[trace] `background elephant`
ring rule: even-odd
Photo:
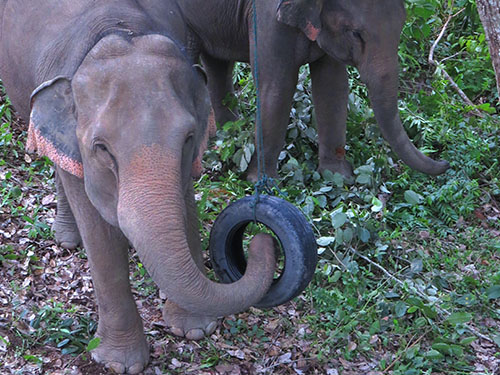
[[[209,77],[209,89],[217,120],[222,123],[235,117],[222,103],[224,98],[233,90],[231,76],[234,61],[253,62],[258,53],[265,160],[269,175],[275,177],[278,157],[284,142],[290,108],[300,66],[308,63],[311,71],[312,93],[316,111],[319,140],[319,168],[348,175],[352,174],[352,168],[345,159],[345,140],[347,109],[348,83],[345,65],[352,65],[358,68],[363,82],[367,84],[375,115],[383,135],[400,158],[412,168],[433,175],[443,173],[449,166],[446,161],[434,161],[417,150],[409,139],[400,121],[397,107],[398,87],[398,43],[405,17],[404,1],[398,0],[256,0],[258,24],[258,47],[254,46],[252,0],[214,0],[210,1],[187,0],[178,3],[193,33],[191,48],[200,52]],[[257,161],[255,156],[249,166],[248,179],[257,180]]]
[[[177,8],[170,2],[117,0],[95,1],[56,0],[44,2],[43,7],[30,1],[1,1],[0,76],[14,105],[25,120],[30,122],[28,146],[51,158],[56,164],[61,192],[65,194],[86,248],[99,307],[98,335],[102,343],[93,352],[93,357],[118,372],[138,373],[144,368],[149,356],[141,320],[130,291],[127,252],[130,240],[153,279],[169,298],[163,315],[176,333],[197,339],[215,328],[214,317],[244,310],[261,299],[272,282],[275,262],[273,239],[267,235],[258,235],[252,241],[247,270],[243,278],[233,284],[216,284],[207,279],[202,271],[199,233],[192,187],[191,174],[206,133],[210,106],[203,76],[186,55],[181,46],[187,33]]]

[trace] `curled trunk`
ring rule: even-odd
[[[256,235],[250,245],[247,270],[241,279],[231,284],[220,284],[210,281],[198,268],[191,255],[186,234],[186,208],[182,188],[183,184],[181,175],[179,158],[157,150],[146,149],[137,155],[123,174],[125,183],[120,186],[120,200],[118,209],[120,226],[136,249],[143,263],[155,282],[173,302],[188,310],[214,316],[228,315],[242,311],[256,303],[264,296],[272,282],[275,264],[273,238],[267,235]]]

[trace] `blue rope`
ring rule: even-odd
[[[257,138],[256,147],[258,170],[258,181],[254,184],[255,192],[255,198],[253,203],[254,217],[254,221],[257,222],[256,217],[256,209],[261,193],[266,193],[269,195],[273,195],[273,188],[277,190],[279,195],[286,197],[287,195],[280,190],[273,178],[267,176],[266,171],[264,151],[264,147],[263,132],[261,116],[261,103],[260,96],[259,73],[258,46],[258,28],[256,2],[257,0],[252,0],[253,24],[253,31],[254,45],[253,64],[256,93],[256,122]]]
[[[258,32],[257,30],[258,26],[257,17],[256,0],[252,0],[253,22],[254,50],[254,59],[253,63],[256,94],[256,116],[257,138],[256,147],[258,166],[258,177],[259,181],[256,185],[256,190],[258,190],[258,185],[261,186],[266,182],[267,178],[265,171],[264,143],[263,138],[263,133],[261,115],[260,84],[259,86],[259,72],[258,49]]]
[[[256,208],[259,201],[261,191],[269,193],[268,178],[265,172],[265,168],[263,134],[261,116],[260,85],[259,87],[259,72],[258,49],[258,31],[256,0],[252,0],[253,24],[254,50],[253,58],[254,58],[253,64],[256,93],[256,128],[257,132],[256,147],[258,171],[258,181],[254,184],[255,194],[255,198],[253,202],[254,222],[257,223],[256,212]]]

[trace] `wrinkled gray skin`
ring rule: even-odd
[[[162,0],[154,1],[107,0],[103,1],[47,0],[42,4],[26,0],[2,0],[0,4],[0,76],[12,101],[22,118],[28,121],[32,110],[39,119],[48,119],[47,125],[61,130],[64,139],[76,139],[76,149],[69,150],[80,154],[84,171],[83,180],[57,166],[59,199],[66,208],[69,222],[76,220],[88,257],[99,308],[99,322],[97,334],[102,339],[99,347],[93,351],[93,357],[118,373],[140,373],[148,362],[149,354],[141,320],[131,293],[128,277],[128,243],[132,243],[153,279],[169,298],[164,310],[164,316],[174,333],[197,339],[215,329],[215,317],[244,310],[261,299],[272,281],[275,261],[272,237],[260,234],[252,240],[247,271],[238,283],[221,285],[209,281],[203,274],[198,223],[191,179],[192,166],[205,133],[210,104],[204,78],[173,39],[186,43],[186,30],[176,7]],[[41,84],[53,79],[34,95],[30,105],[30,94]]]
[[[276,177],[277,159],[284,143],[290,108],[300,66],[309,63],[311,74],[313,99],[316,111],[319,140],[319,170],[327,169],[347,176],[352,174],[352,168],[346,160],[344,152],[347,110],[348,84],[346,65],[356,66],[364,83],[368,86],[371,101],[382,134],[399,157],[413,169],[433,175],[443,173],[448,167],[447,161],[435,161],[427,157],[414,147],[401,124],[397,108],[398,86],[398,44],[405,17],[404,0],[257,0],[258,31],[259,37],[257,51],[253,42],[252,0],[184,0],[178,2],[193,34],[191,48],[202,53],[209,80],[209,90],[218,122],[223,123],[236,117],[221,103],[227,94],[233,92],[231,76],[234,61],[253,62],[257,52],[259,64],[265,160],[269,175]],[[249,167],[248,179],[257,180],[257,161],[254,156]]]

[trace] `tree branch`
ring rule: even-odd
[[[440,69],[445,78],[449,81],[451,85],[460,96],[466,104],[470,106],[475,107],[474,103],[471,101],[463,91],[456,83],[453,79],[442,66],[440,67],[441,62],[436,62],[434,58],[434,53],[435,49],[442,38],[443,37],[448,25],[452,18],[454,18],[465,10],[464,8],[452,15],[450,15],[444,24],[437,38],[434,42],[430,50],[428,60],[429,63],[434,66],[438,69]],[[481,117],[485,115],[475,108],[472,111],[476,116]]]

